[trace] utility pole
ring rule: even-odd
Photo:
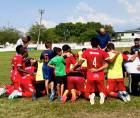
[[[45,11],[46,10],[40,9],[39,10],[40,15],[39,26],[38,36],[37,45],[37,49],[38,49],[40,37],[41,31],[41,29],[42,17]]]

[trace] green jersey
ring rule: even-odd
[[[66,75],[65,66],[65,61],[63,57],[61,56],[56,56],[50,60],[48,64],[55,66],[55,72],[56,76],[65,76]]]

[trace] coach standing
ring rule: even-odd
[[[24,47],[25,51],[24,57],[28,57],[28,54],[27,50],[29,42],[30,42],[31,38],[30,36],[23,36],[23,37],[17,40],[16,46],[21,45]]]
[[[105,28],[100,28],[99,33],[98,32],[97,38],[99,41],[99,45],[101,49],[105,49],[107,45],[111,40],[108,32],[106,32]]]

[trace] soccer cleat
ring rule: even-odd
[[[65,103],[67,99],[67,97],[66,96],[62,96],[61,100],[63,104],[64,103]]]
[[[91,105],[94,105],[95,101],[94,99],[95,97],[95,93],[91,93],[93,94],[89,95],[89,97]]]
[[[55,91],[53,89],[51,93],[49,100],[50,98],[50,101],[53,101],[55,96]]]
[[[0,96],[4,95],[6,93],[6,89],[4,88],[0,88]]]
[[[9,95],[8,99],[13,99],[19,96],[22,96],[22,92],[17,91],[19,90],[15,90]]]
[[[125,94],[124,95],[127,101],[131,101],[130,95],[127,93]]]
[[[118,93],[118,97],[125,102],[127,102],[126,98],[123,94],[122,91],[119,91]]]
[[[100,94],[100,104],[104,104],[105,98],[105,96],[103,92],[100,92],[99,96]]]
[[[38,98],[36,98],[36,93],[33,92],[32,95],[32,101],[34,101]]]

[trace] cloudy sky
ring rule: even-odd
[[[45,11],[42,22],[45,26],[49,28],[54,26],[61,22],[81,22],[85,23],[89,21],[102,22],[100,23],[107,24],[111,24],[117,32],[118,31],[122,31],[135,28],[140,27],[140,0],[0,0],[0,27],[7,26],[11,26],[16,28],[22,31],[26,31],[31,25],[39,21],[39,15],[40,17],[38,10],[40,9],[44,9]]]

